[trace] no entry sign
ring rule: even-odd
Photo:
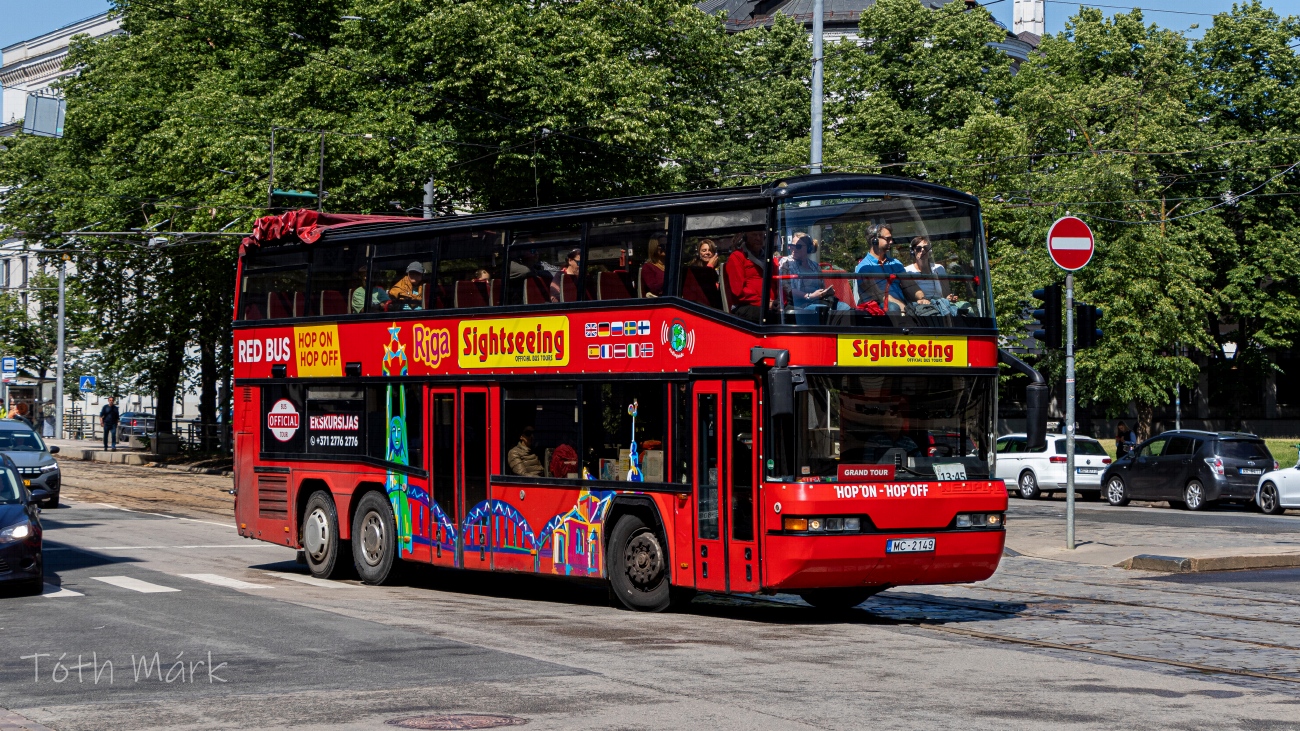
[[[1073,271],[1083,268],[1090,260],[1094,251],[1094,240],[1092,232],[1085,222],[1076,217],[1068,216],[1056,220],[1048,231],[1047,245],[1050,256],[1059,267],[1068,271]]]

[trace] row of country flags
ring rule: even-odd
[[[624,336],[633,337],[650,335],[650,320],[642,320],[638,321],[585,323],[585,337],[617,337]]]
[[[588,345],[588,358],[593,359],[628,358],[649,358],[654,356],[654,346],[650,343],[631,343],[623,344]]]

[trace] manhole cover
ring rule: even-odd
[[[447,714],[410,717],[386,721],[388,725],[409,729],[442,730],[484,729],[523,725],[527,723],[527,719],[509,716],[492,714]]]

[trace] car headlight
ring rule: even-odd
[[[53,463],[40,467],[40,471],[42,474],[54,471],[58,471],[59,467],[57,463]]]
[[[32,527],[30,522],[24,521],[24,522],[9,526],[0,531],[0,543],[10,543],[28,538],[32,533]]]

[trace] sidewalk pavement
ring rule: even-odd
[[[155,453],[129,448],[120,443],[116,450],[104,450],[102,440],[79,440],[46,438],[46,444],[60,447],[60,458],[138,466],[164,467],[174,470],[214,475],[230,475],[232,470],[165,464],[165,458]]]
[[[1289,517],[1248,516],[1258,521],[1284,521],[1295,524],[1290,530],[1276,531],[1276,523],[1262,524],[1259,532],[1244,530],[1239,526],[1216,525],[1208,518],[1203,525],[1166,525],[1107,521],[1106,513],[1120,511],[1168,511],[1164,508],[1131,507],[1123,508],[1081,507],[1076,512],[1076,549],[1065,548],[1065,520],[1058,516],[1011,514],[1007,524],[1007,554],[1101,566],[1113,566],[1128,569],[1177,573],[1271,568],[1300,566],[1300,519]]]

